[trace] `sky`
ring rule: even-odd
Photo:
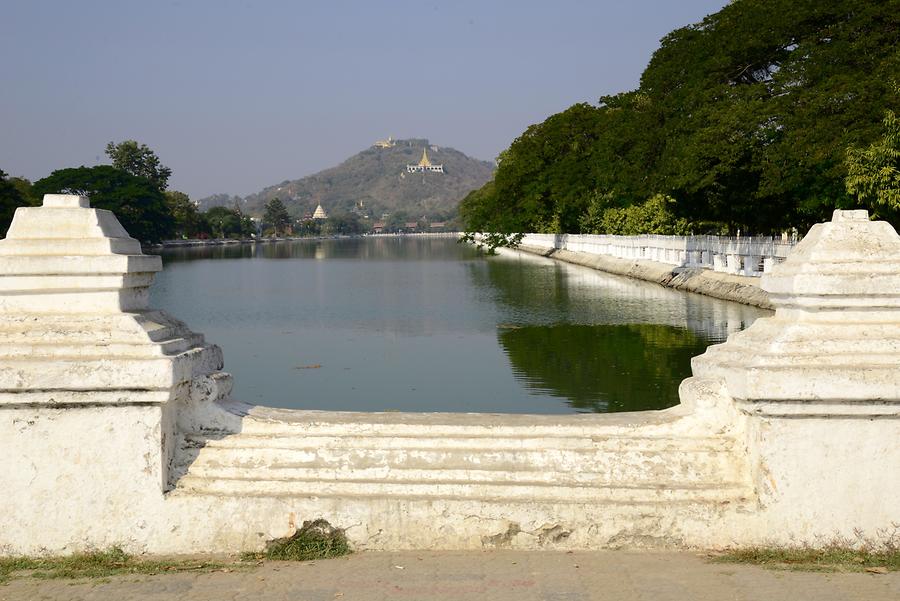
[[[571,0],[349,1],[181,0],[176,2],[119,0],[0,0],[0,53],[3,75],[0,85],[0,168],[12,175],[38,180],[56,169],[109,162],[104,153],[107,142],[135,139],[150,146],[173,172],[169,185],[197,199],[215,193],[246,195],[287,179],[296,179],[334,165],[387,136],[429,138],[432,144],[453,147],[475,158],[492,160],[529,126],[577,102],[596,102],[600,96],[634,89],[659,40],[669,31],[698,21],[727,4],[727,0]]]

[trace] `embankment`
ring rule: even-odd
[[[670,265],[648,260],[625,259],[583,252],[524,245],[519,245],[518,250],[588,267],[602,271],[652,282],[675,289],[741,303],[767,309],[773,309],[767,293],[760,288],[760,278],[723,273],[701,268],[674,267]]]

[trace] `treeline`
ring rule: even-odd
[[[10,178],[0,170],[0,234],[6,233],[16,207],[40,205],[44,195],[53,193],[76,194],[90,197],[92,207],[112,210],[131,236],[143,242],[154,242],[175,238],[232,237],[248,237],[257,231],[256,224],[238,208],[217,207],[204,213],[199,211],[187,195],[181,192],[167,189],[172,170],[161,164],[159,159],[150,148],[133,140],[127,140],[118,144],[110,142],[105,150],[112,164],[60,169],[33,183],[22,177]]]
[[[895,113],[900,103],[900,0],[869,1],[833,0],[735,0],[716,14],[666,35],[645,70],[637,90],[601,98],[598,105],[578,104],[529,128],[500,155],[494,180],[466,196],[459,209],[468,231],[575,233],[775,233],[794,227],[804,232],[811,224],[828,218],[832,209],[863,206],[879,217],[897,223],[900,212],[900,133]]]

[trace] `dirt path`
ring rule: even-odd
[[[529,552],[495,551],[487,552],[360,553],[345,558],[303,563],[267,562],[255,568],[227,572],[170,574],[154,576],[129,576],[91,581],[38,580],[22,577],[0,587],[0,600],[135,600],[360,601],[400,600],[457,601],[461,600],[560,601],[602,600],[695,601],[711,600],[772,601],[832,600],[897,601],[900,597],[900,572],[883,575],[859,573],[845,574],[773,571],[751,566],[712,563],[693,553],[619,552]]]

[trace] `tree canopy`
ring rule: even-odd
[[[136,176],[108,165],[61,169],[33,183],[33,195],[39,198],[48,193],[76,194],[90,197],[92,207],[110,210],[114,212],[119,220],[132,237],[145,242],[156,242],[173,237],[175,221],[162,192],[148,179]]]
[[[246,238],[256,232],[251,219],[243,214],[238,208],[229,208],[220,206],[211,208],[203,215],[213,235],[219,238]]]
[[[276,197],[266,203],[263,218],[264,224],[272,227],[276,236],[285,233],[290,227],[293,221],[290,215],[282,201]]]
[[[134,140],[126,140],[117,144],[111,141],[107,145],[105,152],[111,160],[114,167],[136,176],[145,178],[152,182],[161,192],[167,189],[168,180],[172,173],[171,169],[161,164],[160,160],[154,151],[144,144],[140,144]]]
[[[847,191],[858,198],[861,203],[875,208],[875,213],[886,213],[892,215],[900,212],[900,120],[893,111],[887,110],[884,120],[884,134],[865,149],[851,147],[848,151],[848,175],[846,181]]]
[[[22,193],[20,189],[13,180],[8,178],[6,173],[0,168],[0,232],[5,236],[14,215],[16,208],[29,204],[26,197]]]
[[[165,191],[164,195],[168,209],[174,220],[174,233],[177,238],[195,238],[204,233],[210,233],[209,227],[203,214],[198,211],[197,207],[185,193],[177,191]]]
[[[699,23],[675,30],[666,36],[643,73],[638,89],[601,98],[597,105],[577,104],[524,131],[500,156],[494,180],[465,197],[460,210],[468,230],[506,233],[526,231],[558,232],[611,231],[630,206],[669,211],[695,233],[741,230],[750,233],[771,233],[793,227],[803,229],[827,217],[834,208],[879,207],[878,195],[849,193],[845,181],[851,168],[847,148],[864,148],[885,157],[884,147],[868,147],[883,135],[885,111],[900,109],[890,81],[900,75],[900,1],[736,0]],[[664,205],[646,203],[659,195],[672,199]]]

